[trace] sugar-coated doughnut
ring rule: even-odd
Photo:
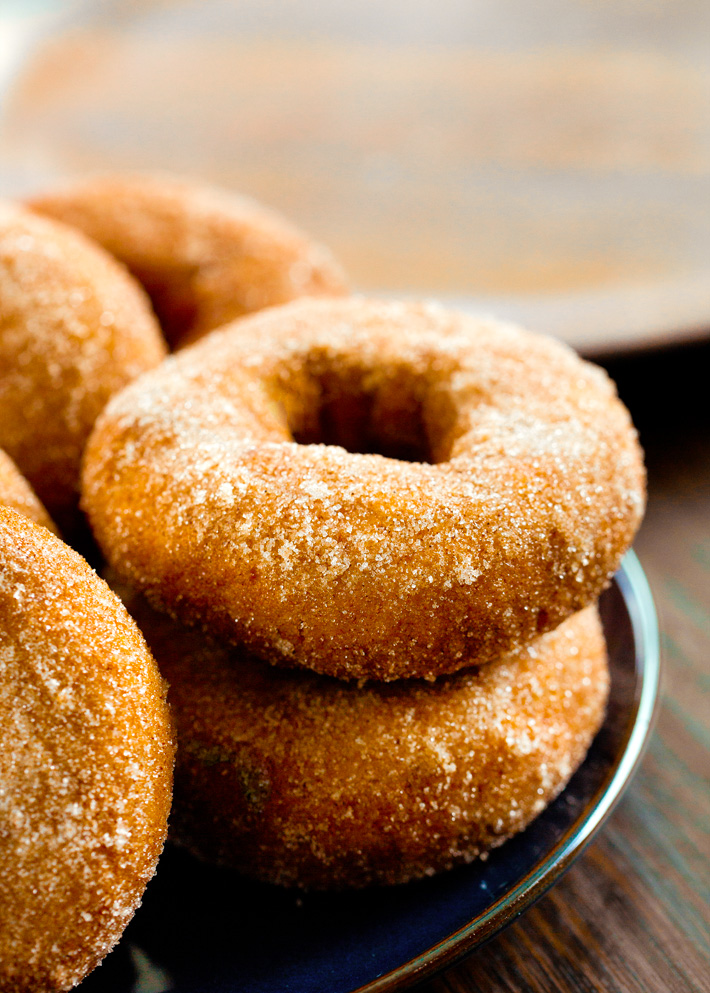
[[[164,842],[171,793],[173,734],[161,679],[142,636],[116,596],[76,553],[53,535],[11,510],[0,506],[0,989],[5,993],[41,993],[68,989],[80,981],[116,943],[133,913],[154,870]]]
[[[109,403],[86,449],[84,503],[100,545],[119,574],[158,605],[187,621],[204,625],[274,663],[303,666],[343,678],[435,677],[520,647],[594,600],[610,579],[638,526],[644,503],[644,470],[635,431],[606,374],[558,343],[504,324],[446,312],[439,307],[346,299],[299,301],[243,320],[178,354]],[[401,454],[414,462],[359,451]]]
[[[80,458],[94,420],[110,396],[138,374],[158,364],[165,355],[165,345],[145,294],[120,264],[78,232],[9,203],[0,204],[0,444],[17,464],[62,530],[71,531],[77,511]]]
[[[125,601],[143,630],[170,687],[169,696],[179,740],[170,836],[203,858],[230,865],[251,876],[274,883],[321,888],[404,882],[472,859],[524,828],[562,788],[582,760],[603,718],[608,686],[605,645],[596,608],[587,608],[523,650],[482,667],[430,682],[410,680],[362,687],[306,672],[278,669],[226,649],[208,645],[204,637],[153,611],[135,594]]]
[[[143,290],[113,258],[78,232],[9,203],[0,203],[0,445],[7,450],[61,528],[71,532],[78,502],[79,466],[84,445],[96,418],[110,396],[140,373],[160,363],[167,350]]]
[[[26,480],[20,473],[14,463],[4,451],[0,448],[0,505],[12,508],[30,519],[56,533],[56,529],[47,512]]]
[[[148,291],[167,337],[175,345],[197,339],[215,327],[248,313],[305,296],[340,295],[346,292],[345,276],[328,251],[308,238],[277,213],[252,200],[189,180],[163,175],[116,175],[98,176],[65,189],[34,198],[31,207],[81,229],[127,265]]]

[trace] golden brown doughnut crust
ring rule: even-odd
[[[11,456],[64,532],[72,529],[78,501],[79,466],[83,447],[95,419],[110,396],[140,373],[158,364],[167,351],[145,294],[118,263],[76,231],[11,204],[0,202],[0,444]]]
[[[317,245],[278,214],[252,200],[196,182],[167,175],[116,175],[98,176],[67,188],[32,199],[32,208],[79,228],[127,265],[150,294],[168,340],[174,345],[196,340],[209,331],[242,315],[304,296],[343,295],[347,289],[343,272],[324,246]]]
[[[20,473],[14,463],[4,451],[0,448],[0,505],[9,507],[56,533],[56,529],[45,509],[27,481]]]
[[[433,682],[403,681],[359,687],[326,677],[274,668],[231,650],[210,646],[200,633],[187,631],[133,595],[126,599],[170,685],[169,698],[177,724],[178,746],[171,836],[202,857],[231,866],[268,882],[322,889],[405,882],[470,860],[522,829],[558,794],[580,763],[603,719],[608,686],[605,645],[596,608],[587,608],[515,655]]]
[[[171,795],[173,742],[162,680],[139,632],[118,599],[80,557],[57,538],[8,508],[0,508],[0,885],[0,989],[5,993],[38,993],[70,989],[97,965],[119,938],[138,905],[163,847]]]
[[[609,581],[639,524],[644,502],[644,470],[635,432],[608,376],[558,343],[504,324],[446,312],[438,307],[347,299],[297,302],[245,319],[168,361],[130,387],[107,407],[86,450],[83,501],[100,545],[117,572],[161,606],[190,623],[201,623],[274,663],[303,666],[342,678],[432,677],[490,659],[526,643],[594,600]],[[350,452],[334,444],[296,444],[293,435],[395,451],[425,449],[432,464]]]

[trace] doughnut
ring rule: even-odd
[[[175,345],[200,338],[209,331],[242,315],[304,296],[340,295],[346,292],[345,276],[328,251],[305,236],[279,215],[252,200],[195,182],[164,175],[116,175],[84,180],[74,186],[33,198],[31,208],[77,227],[122,261],[148,290],[168,341]]]
[[[163,847],[171,795],[173,732],[166,705],[164,686],[142,636],[116,596],[79,556],[52,534],[8,508],[0,507],[0,856],[0,989],[5,993],[36,993],[69,989],[93,969],[118,940],[138,904]]]
[[[172,615],[245,647],[265,660],[347,679],[433,678],[519,648],[596,599],[617,567],[639,523],[644,503],[644,471],[636,433],[606,374],[554,341],[502,323],[448,312],[436,306],[348,299],[299,301],[246,318],[187,349],[131,385],[105,408],[87,447],[83,483],[83,503],[103,553],[122,578]]]
[[[0,448],[0,505],[12,508],[30,519],[56,533],[56,528],[34,492],[7,454]]]
[[[228,865],[262,881],[320,889],[400,883],[470,861],[524,828],[563,788],[583,758],[603,718],[608,688],[605,646],[596,607],[588,607],[524,649],[488,664],[430,682],[414,680],[356,685],[307,672],[274,668],[234,650],[208,644],[204,636],[150,610],[141,596],[129,593],[125,602],[144,633],[166,679],[178,737],[171,838],[203,859]]]
[[[14,205],[0,202],[0,443],[20,469],[63,532],[70,533],[77,519],[79,468],[83,447],[94,421],[110,396],[138,374],[158,364],[167,350],[145,294],[119,264],[80,233]]]

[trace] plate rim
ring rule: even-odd
[[[514,888],[500,897],[486,910],[426,951],[384,974],[354,989],[350,993],[394,993],[411,988],[454,964],[495,936],[547,892],[593,839],[611,814],[628,786],[644,755],[653,726],[658,703],[661,672],[660,638],[657,615],[649,583],[634,550],[628,550],[614,579],[626,605],[634,637],[636,671],[640,673],[640,687],[635,702],[635,708],[625,728],[625,743],[604,779],[590,799],[590,803],[549,852],[539,859]]]

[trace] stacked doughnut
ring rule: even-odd
[[[607,653],[595,604],[633,538],[644,507],[644,471],[635,432],[607,377],[559,344],[502,323],[448,312],[436,306],[347,298],[343,274],[328,253],[274,214],[244,199],[169,178],[111,176],[36,198],[28,209],[0,207],[0,440],[67,537],[79,540],[84,510],[111,577],[166,678],[178,742],[170,833],[195,853],[270,882],[322,889],[407,881],[481,856],[529,823],[569,781],[602,721],[608,689]],[[0,707],[27,706],[2,751],[12,757],[3,779],[29,771],[30,790],[0,808],[0,888],[11,884],[11,863],[25,867],[4,906],[28,905],[27,915],[0,921],[0,990],[68,989],[116,942],[158,860],[169,800],[172,740],[160,676],[134,622],[84,562],[47,530],[51,519],[11,461],[0,454],[0,505],[0,548],[1,659]],[[63,932],[69,896],[79,885],[88,896],[72,910],[75,943]],[[35,887],[53,896],[41,906],[28,895]]]
[[[632,539],[642,513],[645,476],[634,430],[606,375],[558,344],[504,324],[450,313],[440,307],[346,299],[299,300],[238,321],[174,356],[116,396],[99,419],[86,450],[82,498],[97,539],[118,579],[145,596],[157,613],[130,600],[170,686],[180,740],[172,835],[196,853],[268,881],[318,888],[401,882],[469,861],[524,827],[567,783],[602,721],[608,685],[604,643],[595,604]]]

